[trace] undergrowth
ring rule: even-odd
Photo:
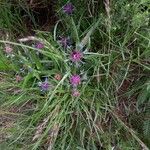
[[[149,13],[150,9],[148,0],[141,0],[131,1],[127,0],[117,1],[102,0],[92,1],[72,0],[71,3],[67,1],[58,0],[54,7],[55,17],[57,21],[54,26],[52,32],[40,30],[37,19],[31,6],[36,6],[34,2],[30,3],[4,1],[0,4],[1,10],[0,27],[1,31],[0,48],[0,98],[1,108],[0,112],[1,118],[1,129],[0,142],[2,149],[9,150],[19,149],[32,150],[39,149],[56,150],[113,150],[117,149],[130,150],[148,150],[150,146],[150,120],[149,116],[150,96],[150,60],[149,62],[150,50]],[[31,19],[34,35],[27,32],[28,28],[24,23],[24,18],[26,15]],[[14,3],[17,9],[14,9]],[[22,14],[22,9],[25,10]]]

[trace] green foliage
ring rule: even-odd
[[[0,3],[0,15],[1,13],[0,22],[0,29],[4,31],[2,32],[5,32],[9,33],[13,31],[15,32],[13,33],[18,33],[19,35],[19,32],[23,32],[23,33],[26,31],[26,27],[24,26],[23,21],[21,18],[20,10],[17,7],[19,6],[15,6],[17,5],[11,3],[11,2],[4,0],[2,0]]]
[[[149,138],[150,132],[150,119],[145,121],[144,122],[143,131],[145,136],[148,138]]]
[[[149,137],[150,133],[149,106],[150,99],[149,70],[150,72],[149,59],[150,53],[149,48],[150,36],[148,27],[149,23],[148,13],[149,9],[148,1],[132,1],[126,0],[118,1],[114,1],[109,5],[104,4],[103,1],[95,1],[71,0],[75,7],[74,13],[70,16],[64,14],[62,7],[67,1],[59,0],[56,5],[57,13],[60,19],[55,25],[53,33],[35,30],[35,36],[24,42],[17,42],[18,40],[11,40],[6,38],[4,34],[0,41],[1,45],[0,50],[0,100],[2,111],[0,113],[5,118],[13,118],[6,121],[11,126],[6,126],[5,121],[3,126],[7,127],[1,130],[5,135],[6,140],[2,144],[3,149],[27,149],[31,150],[40,149],[46,149],[71,150],[97,150],[102,149],[111,150],[114,148],[129,150],[140,150],[142,148],[147,150],[150,145]],[[0,20],[2,29],[6,29],[13,34],[16,31],[22,33],[22,22],[20,10],[24,9],[27,15],[37,27],[34,17],[27,4],[19,1],[16,6],[16,12],[12,14],[10,2],[4,8],[4,1],[1,6],[2,16]],[[70,84],[70,76],[75,73],[80,74],[83,78],[78,88],[81,96],[75,97],[72,96],[72,87]],[[77,68],[70,60],[70,54],[73,49],[78,49],[83,50],[84,58],[82,63]],[[58,36],[70,36],[72,43],[71,47],[64,49],[58,41]],[[46,91],[40,91],[39,82],[43,82],[46,76],[51,84],[50,90]],[[11,54],[6,53],[5,48],[6,45],[12,46],[13,50]],[[40,41],[45,45],[42,49],[35,48],[35,44]],[[18,74],[22,77],[21,81],[17,81],[16,77]],[[60,74],[61,80],[56,80],[55,75]],[[106,10],[110,9],[110,15]]]

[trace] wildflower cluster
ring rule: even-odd
[[[73,97],[77,97],[80,96],[79,87],[81,85],[82,81],[80,69],[81,64],[83,61],[84,56],[83,53],[82,48],[78,48],[74,46],[73,42],[75,43],[75,41],[73,41],[72,40],[70,36],[66,36],[62,35],[57,39],[57,41],[63,49],[65,53],[67,58],[66,59],[68,63],[68,66],[70,66],[71,74],[68,80],[71,87],[71,92]],[[29,37],[21,39],[19,40],[22,42],[32,41],[36,41],[34,44],[34,48],[39,49],[41,50],[39,51],[44,51],[45,47],[45,42],[35,37],[29,36]],[[54,83],[50,82],[49,83],[49,79],[46,75],[46,77],[44,77],[44,82],[42,79],[38,84],[38,85],[43,92],[49,91],[53,87],[52,84]],[[71,2],[69,2],[63,6],[63,13],[68,16],[72,15],[75,9],[75,8]],[[62,75],[59,71],[59,73],[54,74],[53,78],[56,82],[61,80],[62,79]],[[12,53],[12,48],[9,46],[8,45],[5,49],[6,53]],[[34,71],[34,69],[32,67],[28,66],[28,72],[30,67],[30,72]],[[17,76],[16,79],[17,83],[18,82],[22,79]],[[36,55],[37,53],[39,58],[40,56],[37,50]]]
[[[81,83],[81,78],[79,74],[75,73],[73,73],[70,78],[70,83],[72,87],[72,96],[76,97],[80,96],[80,91],[79,93],[78,87]],[[71,48],[72,49],[71,52],[69,50],[70,55],[69,53],[69,59],[71,63],[72,61],[73,66],[79,66],[79,65],[81,62],[83,58],[83,54],[80,50]],[[72,12],[76,9],[75,8],[72,3],[66,3],[68,4],[64,5],[63,10],[65,14],[70,15],[74,13]],[[60,42],[62,46],[62,47],[66,48],[71,45],[71,42],[69,38],[68,38],[62,37],[64,38],[61,38]],[[75,69],[76,71],[74,72],[77,72],[77,70]]]

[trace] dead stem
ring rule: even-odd
[[[111,112],[113,115],[118,121],[119,123],[120,121],[120,125],[121,123],[123,127],[130,133],[141,146],[143,149],[144,150],[149,150],[149,149],[143,142],[135,133],[135,131],[127,126],[122,120],[115,112],[111,111]]]
[[[110,7],[110,0],[104,0],[105,9],[108,17],[107,24],[108,22],[108,26],[110,29],[111,25],[111,21],[110,10],[111,10]]]

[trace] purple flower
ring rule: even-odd
[[[72,94],[72,96],[77,97],[81,96],[80,95],[80,93],[77,89],[73,89]]]
[[[60,40],[59,41],[62,46],[62,47],[66,48],[68,48],[66,47],[71,45],[71,41],[70,38],[64,37],[60,37]]]
[[[81,80],[80,76],[78,75],[72,75],[70,79],[70,83],[75,87],[80,84]]]
[[[35,48],[40,49],[44,48],[44,44],[40,42],[38,42],[37,44],[36,42]]]
[[[77,62],[81,61],[81,60],[83,57],[83,55],[80,51],[76,50],[72,52],[70,56],[70,58],[73,62]]]
[[[67,4],[63,6],[63,9],[64,13],[69,14],[67,15],[71,15],[73,13],[74,9],[74,7],[72,3],[67,3]]]
[[[44,82],[40,82],[39,85],[40,86],[42,91],[48,91],[50,87],[50,83],[49,85],[47,78]]]

